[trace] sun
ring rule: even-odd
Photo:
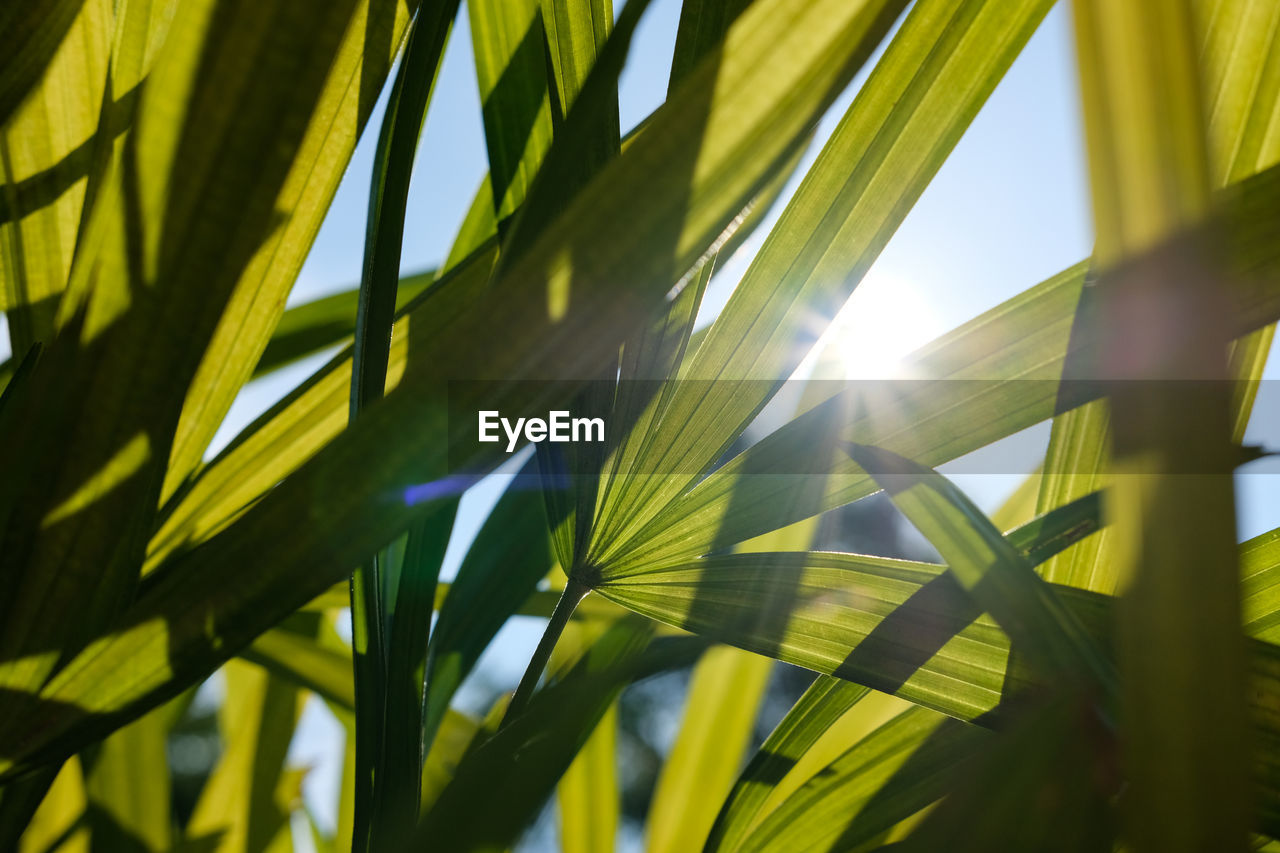
[[[937,318],[924,297],[908,280],[873,271],[867,274],[815,344],[808,360],[816,365],[818,359],[833,362],[847,379],[885,379],[908,378],[903,358],[932,339],[939,333]]]

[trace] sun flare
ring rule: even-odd
[[[885,379],[908,378],[904,358],[940,333],[938,319],[921,293],[910,281],[873,271],[866,276],[817,341],[804,365],[811,370],[821,361],[831,362],[846,379]]]

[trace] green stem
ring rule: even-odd
[[[591,589],[585,584],[570,576],[525,672],[507,708],[502,725],[506,725],[525,710],[546,666],[554,647],[578,604]]]
[[[352,378],[350,390],[350,421],[355,421],[365,407],[384,395],[401,260],[405,214],[414,157],[443,52],[458,6],[458,0],[446,0],[427,8],[426,3],[409,25],[405,48],[379,132],[369,199],[363,273],[358,298],[352,354]],[[380,554],[375,553],[367,565],[354,572],[351,582],[353,634],[357,644],[354,669],[356,696],[356,780],[352,848],[355,853],[388,848],[384,833],[397,831],[394,825],[373,824],[390,795],[382,789],[387,770],[385,732],[388,689],[386,607]],[[363,640],[367,657],[362,656],[359,644]],[[421,736],[415,731],[411,743],[419,742]]]
[[[369,565],[360,567],[352,574],[350,583],[353,644],[353,677],[356,694],[355,759],[355,785],[352,850],[357,852],[368,850],[374,787],[374,776],[379,750],[378,738],[382,727],[384,706],[382,692],[385,673],[385,652],[382,639],[376,568],[372,560]]]

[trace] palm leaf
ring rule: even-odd
[[[512,844],[540,807],[624,684],[668,668],[687,664],[703,647],[703,643],[689,639],[660,641],[647,653],[648,632],[629,621],[617,624],[595,643],[571,673],[535,697],[526,711],[465,755],[455,774],[424,819],[418,838],[446,849],[501,850]],[[526,772],[513,772],[517,761]]]
[[[1267,130],[1277,109],[1267,81],[1279,71],[1270,56],[1276,36],[1276,11],[1267,3],[1207,0],[1194,3],[1201,35],[1200,52],[1205,82],[1213,186],[1220,188],[1246,178],[1274,164],[1280,156],[1280,144],[1268,138]],[[1040,512],[1106,486],[1108,453],[1108,410],[1105,402],[1096,402],[1056,417],[1050,444],[1048,469],[1057,472],[1043,480],[1039,506]],[[1046,579],[1114,594],[1119,582],[1118,562],[1108,551],[1109,534],[1104,533],[1050,561],[1044,571]],[[1274,332],[1270,325],[1234,342],[1229,376],[1242,380],[1233,399],[1232,440],[1241,442]]]
[[[108,1],[80,2],[62,5],[80,9],[59,48],[53,55],[40,83],[10,119],[0,122],[0,245],[4,246],[0,268],[0,310],[6,311],[12,352],[25,353],[34,342],[50,340],[57,300],[68,280],[90,165],[95,149],[111,39],[112,5]]]
[[[780,378],[791,374],[808,348],[795,343],[809,334],[814,315],[831,316],[856,285],[1047,10],[1047,2],[1015,4],[917,3],[826,145],[704,341],[679,372],[686,381],[677,385],[629,473],[665,476],[617,477],[605,487],[602,516],[610,522],[597,531],[587,560],[608,570],[645,544],[644,525],[702,477],[766,403]]]
[[[309,180],[327,175],[312,168],[330,131],[342,125],[310,120],[318,104],[350,102],[350,134],[340,146],[354,143],[359,82],[351,83],[362,58],[363,32],[352,32],[356,2],[335,4],[319,16],[306,4],[283,1],[269,4],[242,3],[216,16],[207,2],[184,4],[176,15],[139,105],[124,167],[114,173],[119,191],[99,191],[87,228],[102,228],[102,239],[87,238],[80,244],[97,252],[91,262],[80,263],[59,308],[58,329],[36,374],[68,393],[27,399],[22,429],[9,430],[25,450],[19,459],[6,452],[4,466],[22,481],[40,464],[39,490],[0,496],[9,552],[24,568],[11,601],[31,603],[12,610],[1,642],[10,659],[0,677],[12,689],[27,689],[45,680],[54,662],[44,650],[79,646],[112,621],[135,592],[137,571],[184,399],[217,328],[233,330],[225,357],[213,353],[220,373],[246,357],[245,377],[259,355],[222,310],[231,302],[247,311],[263,278],[283,271],[266,263],[275,253],[257,253],[264,233],[277,242],[289,227],[274,230],[277,207],[292,211]],[[38,568],[48,562],[92,568],[97,595],[79,596],[84,574]],[[247,53],[218,34],[233,31],[262,34],[264,51]],[[287,78],[259,69],[282,62],[292,69]],[[234,137],[240,156],[226,156],[221,139]],[[295,262],[301,264],[303,242],[290,242]],[[190,48],[206,39],[214,46],[211,53]],[[56,630],[46,616],[51,611],[62,615]],[[187,120],[181,135],[175,131],[174,119]],[[340,169],[332,163],[331,184],[335,187]],[[318,228],[319,210],[307,210]],[[258,85],[262,75],[276,84]]]
[[[87,805],[82,766],[79,757],[72,757],[62,765],[22,836],[18,849],[22,853],[90,853],[90,830],[84,815]],[[6,797],[11,796],[10,789],[6,791]]]
[[[1072,615],[1055,596],[1051,587],[1032,571],[1033,561],[1020,553],[957,487],[935,472],[888,451],[864,445],[850,445],[850,455],[883,487],[894,503],[936,549],[960,584],[986,612],[990,613],[1015,643],[1029,655],[1045,676],[1070,677],[1089,674],[1109,691],[1116,687],[1111,664]],[[1061,543],[1046,535],[1048,524],[1032,532],[1055,551]]]
[[[188,704],[180,698],[169,705],[158,708],[131,724],[120,729],[102,742],[89,767],[86,782],[86,790],[89,806],[88,821],[95,844],[107,849],[114,848],[159,853],[173,849],[172,816],[170,810],[171,784],[167,750],[167,737],[177,718]]]
[[[354,334],[358,299],[358,289],[344,291],[294,306],[284,312],[254,370],[254,379],[300,359],[332,347],[346,344]],[[401,308],[425,289],[436,278],[433,270],[401,277],[396,290],[397,309]]]
[[[607,709],[557,785],[560,848],[566,853],[603,853],[614,848],[619,820],[619,796],[616,765],[618,760],[616,748],[618,717],[617,702]]]
[[[233,662],[226,667],[228,697],[220,712],[220,726],[225,745],[221,758],[206,783],[184,832],[188,841],[216,837],[217,851],[264,850],[279,833],[289,833],[287,803],[282,804],[277,796],[291,734],[301,709],[299,690],[249,663]]]
[[[1137,15],[1132,8],[1080,0],[1075,8],[1097,245],[1102,357],[1096,375],[1117,380],[1110,394],[1113,443],[1115,560],[1125,583],[1118,614],[1118,648],[1124,679],[1122,737],[1127,778],[1126,811],[1135,850],[1212,848],[1244,850],[1249,826],[1247,745],[1246,660],[1241,639],[1239,575],[1236,563],[1229,400],[1224,352],[1232,336],[1216,280],[1220,274],[1207,239],[1194,232],[1212,216],[1210,167],[1190,2],[1154,4]],[[1148,322],[1139,306],[1160,303],[1163,318],[1159,334],[1136,339],[1133,330]],[[1167,380],[1215,380],[1212,391],[1189,394]]]
[[[386,738],[396,736],[418,739],[421,725],[420,688],[409,685],[425,652],[425,636],[433,606],[438,561],[432,566],[434,540],[447,539],[455,504],[416,523],[410,535],[414,562],[403,567],[395,604],[403,607],[404,617],[393,636],[387,585],[383,580],[387,554],[376,552],[354,570],[350,582],[355,696],[356,778],[353,850],[362,851],[374,845],[398,844],[416,820],[421,772],[419,752],[388,749]],[[411,22],[405,50],[382,123],[371,186],[363,273],[358,295],[354,334],[349,418],[353,423],[365,407],[382,397],[385,391],[391,334],[396,306],[406,201],[419,137],[457,5],[443,2],[423,11]],[[388,772],[375,778],[375,767]]]
[[[735,457],[664,508],[635,537],[611,568],[619,576],[641,566],[708,552],[867,496],[875,485],[845,457],[841,441],[880,446],[927,465],[939,465],[1040,422],[1098,396],[1099,389],[1089,383],[1058,384],[1068,357],[1085,364],[1097,358],[1096,328],[1088,322],[1072,332],[1087,267],[1081,263],[1024,292],[936,340],[907,359],[907,370],[926,379],[886,384],[859,383],[802,415]],[[1226,249],[1234,274],[1223,283],[1233,291],[1231,327],[1237,336],[1273,322],[1280,314],[1280,294],[1274,276],[1280,256],[1260,233],[1276,224],[1274,197],[1280,189],[1280,170],[1273,168],[1224,193],[1223,232],[1232,235]]]
[[[6,7],[0,14],[0,29],[12,40],[13,50],[7,53],[0,67],[0,126],[5,124],[28,96],[46,70],[49,62],[68,35],[85,0],[40,0],[27,4],[16,4]]]
[[[766,802],[783,779],[841,717],[869,693],[867,688],[831,676],[819,676],[800,698],[752,757],[725,800],[707,839],[706,848],[711,851],[738,849],[766,807]]]
[[[966,725],[915,706],[903,711],[845,752],[766,817],[735,850],[772,851],[812,848],[860,849],[944,793],[958,763],[969,757],[992,736],[980,728]]]

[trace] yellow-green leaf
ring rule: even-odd
[[[6,123],[0,120],[0,310],[6,312],[13,352],[24,353],[36,341],[49,342],[58,298],[68,282],[88,177],[95,150],[113,28],[111,0],[78,0],[79,12],[36,88]],[[2,30],[8,40],[17,34]],[[11,49],[17,50],[19,43],[10,41]]]

